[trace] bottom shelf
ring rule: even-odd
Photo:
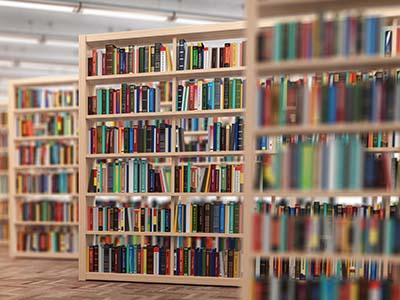
[[[25,251],[27,252],[21,251],[17,251],[14,255],[14,257],[27,258],[36,258],[47,259],[45,258],[52,259],[78,259],[78,253],[66,253],[46,252],[35,252]]]
[[[137,282],[165,283],[176,284],[202,285],[223,286],[229,286],[240,287],[242,284],[242,278],[209,277],[199,276],[185,276],[163,275],[136,274],[116,273],[108,273],[86,272],[86,280],[118,281]]]

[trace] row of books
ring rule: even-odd
[[[293,80],[288,77],[271,78],[261,83],[259,90],[258,105],[258,124],[262,126],[275,125],[310,124],[345,122],[359,122],[366,121],[375,122],[400,120],[400,86],[397,77],[379,72],[374,74],[340,73],[331,73],[316,77],[306,76],[302,78]]]
[[[57,113],[57,114],[42,116],[41,117],[39,122],[38,118],[28,114],[22,117],[17,119],[16,124],[16,136],[19,137],[33,136],[46,135],[58,136],[65,135],[73,135],[75,132],[76,122],[75,118],[72,114],[68,113]]]
[[[235,117],[234,123],[224,123],[220,121],[209,125],[208,132],[208,150],[213,151],[222,151],[229,150],[238,151],[243,150],[243,118],[239,117]]]
[[[16,165],[57,165],[59,164],[64,165],[68,165],[76,163],[74,159],[76,154],[75,152],[76,146],[69,143],[61,142],[35,142],[33,143],[17,145],[16,148]]]
[[[1,220],[0,223],[0,241],[8,241],[9,237],[9,229],[8,220]]]
[[[271,276],[278,278],[289,278],[299,280],[311,280],[320,279],[325,277],[332,278],[336,278],[341,280],[358,279],[372,280],[391,279],[398,281],[400,273],[400,266],[396,263],[382,261],[370,259],[363,259],[351,258],[345,259],[333,257],[319,258],[291,257],[289,258],[275,257],[271,253],[271,257],[257,257],[254,262],[255,264],[255,278],[267,278]],[[388,271],[386,276],[384,270]]]
[[[209,69],[214,68],[235,67],[244,66],[246,42],[235,42],[225,43],[218,47],[208,47],[201,42],[195,43],[187,43],[184,39],[180,39],[178,42],[176,58],[177,60],[177,70]]]
[[[193,80],[187,81],[182,84],[178,85],[177,96],[176,110],[179,111],[205,110],[222,109],[228,109],[243,108],[245,100],[245,89],[244,91],[245,82],[239,78],[234,79],[226,78],[221,79],[217,78],[211,81],[203,80]]]
[[[95,76],[119,74],[137,73],[156,72],[164,72],[172,70],[172,62],[170,46],[159,43],[155,43],[154,45],[148,46],[144,46],[130,45],[126,47],[117,47],[112,44],[105,45],[105,49],[92,49],[91,57],[88,58],[88,76]]]
[[[256,212],[259,214],[268,214],[272,216],[280,216],[284,215],[291,216],[315,216],[317,217],[322,216],[328,218],[338,218],[340,219],[344,217],[349,219],[358,217],[367,218],[376,216],[381,219],[388,218],[400,218],[400,207],[398,203],[389,205],[389,212],[386,211],[386,207],[381,202],[374,205],[362,204],[363,205],[341,204],[336,204],[333,202],[324,202],[322,203],[316,200],[312,202],[308,201],[303,204],[301,199],[296,199],[297,204],[289,205],[286,199],[282,199],[274,205],[259,198],[256,202]]]
[[[89,192],[111,193],[114,192],[144,193],[149,192],[170,192],[171,178],[171,169],[167,167],[160,167],[154,166],[146,159],[128,159],[124,160],[102,161],[103,160],[96,161],[90,173],[88,187]]]
[[[77,185],[77,177],[70,173],[64,172],[58,172],[60,173],[40,174],[30,174],[16,173],[16,194],[25,193],[72,193]]]
[[[16,109],[25,108],[42,108],[65,107],[78,106],[78,102],[77,91],[67,90],[51,90],[45,89],[20,88],[17,92]]]
[[[110,205],[106,203],[102,203],[92,207],[88,207],[88,230],[93,231],[99,231],[144,232],[171,232],[171,209],[167,206],[152,207],[122,206]]]
[[[78,249],[78,234],[77,230],[70,229],[66,228],[58,229],[60,228],[49,228],[35,227],[31,227],[31,228],[20,231],[17,232],[17,251],[41,252],[64,253],[76,253]]]
[[[289,188],[306,190],[312,188],[325,190],[373,188],[394,189],[399,186],[400,166],[398,160],[389,153],[378,154],[374,153],[364,153],[359,137],[351,135],[352,136],[340,136],[334,139],[314,144],[307,142],[302,142],[286,145],[275,154],[262,156],[257,164],[255,187],[260,190],[271,189]]]
[[[339,253],[370,254],[395,254],[400,253],[400,242],[396,237],[400,232],[400,219],[392,217],[385,219],[381,219],[377,216],[366,218],[361,216],[342,218],[328,218],[324,216],[292,216],[284,214],[281,216],[275,216],[268,214],[261,214],[255,213],[253,216],[253,246],[255,251],[276,252],[297,251],[305,253],[314,252]]]
[[[161,94],[159,88],[146,85],[141,85],[141,86],[132,84],[122,83],[120,89],[108,88],[98,88],[96,91],[96,96],[92,96],[88,97],[88,114],[91,115],[130,113],[149,112],[159,112],[161,107]]]
[[[88,136],[88,152],[93,154],[98,153],[123,153],[146,152],[171,152],[172,146],[172,125],[169,124],[163,121],[154,123],[155,125],[141,123],[138,125],[128,121],[124,123],[118,122],[117,123],[109,122],[105,123],[89,129]]]
[[[34,201],[19,202],[17,203],[19,215],[22,221],[44,221],[67,222],[78,222],[78,203],[75,201],[66,201],[44,200]]]
[[[185,204],[183,203],[179,203],[175,204],[175,211],[173,223],[175,232],[182,232],[195,233],[199,232],[212,233],[227,233],[232,234],[241,232],[242,224],[242,205],[240,201],[231,201],[226,203],[221,201],[209,202],[211,201],[193,201]]]
[[[211,164],[205,167],[193,165],[189,162],[185,165],[175,166],[175,192],[212,192],[233,193],[242,191],[244,180],[243,165],[240,164],[236,165],[219,165]]]
[[[330,17],[322,15],[318,15],[311,20],[280,22],[271,27],[263,28],[258,35],[257,48],[257,57],[259,61],[278,61],[300,59],[308,59],[321,57],[362,55],[375,55],[391,53],[392,49],[392,42],[384,39],[389,37],[384,30],[385,20],[374,16],[370,16],[348,15],[344,17],[338,15],[334,17]]]
[[[358,300],[368,299],[372,300],[385,299],[396,299],[400,292],[400,284],[389,280],[338,280],[334,278],[327,278],[323,277],[318,280],[308,280],[308,281],[288,279],[285,278],[279,279],[273,277],[260,280],[255,280],[254,285],[255,294],[253,300],[275,300],[284,299],[291,300],[326,299],[337,300],[341,299]]]

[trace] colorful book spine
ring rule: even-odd
[[[16,109],[31,108],[57,108],[77,106],[77,101],[78,97],[75,91],[67,90],[57,90],[57,91],[42,89],[35,89],[26,88],[22,89],[18,89],[17,96]]]
[[[128,121],[124,123],[118,122],[112,122],[102,123],[88,130],[88,153],[94,154],[99,153],[121,153],[154,152],[171,152],[172,144],[172,125],[162,122],[155,122],[154,125],[148,124],[144,125],[140,121],[138,125]]]
[[[243,119],[237,116],[234,123],[229,124],[225,124],[221,122],[215,122],[209,126],[208,131],[208,151],[238,151],[243,150]]]
[[[76,161],[75,157],[76,153],[75,152],[76,146],[69,143],[65,143],[59,142],[47,143],[38,142],[26,144],[17,145],[16,150],[16,165],[59,165],[70,165],[75,163]]]
[[[134,232],[171,232],[171,212],[170,208],[161,206],[159,207],[137,207],[125,206],[123,207],[113,206],[98,205],[93,207],[88,207],[88,230],[93,231],[111,231]]]
[[[243,165],[219,165],[211,164],[206,167],[192,165],[189,161],[186,165],[175,166],[175,192],[184,193],[209,192],[222,193],[232,193],[241,192],[244,183],[243,170]]]
[[[36,115],[27,114],[17,119],[16,124],[16,137],[38,136],[45,135],[54,136],[73,135],[75,132],[75,126],[76,118],[72,114],[68,113],[56,113],[58,114],[46,115],[42,114],[40,115],[36,114]]]
[[[89,179],[88,188],[88,192],[111,193],[121,193],[125,192],[130,193],[140,193],[171,192],[171,169],[168,167],[158,167],[150,162],[146,159],[128,159],[126,160],[104,161],[96,161],[91,171]]]
[[[76,190],[77,184],[77,178],[74,174],[66,172],[58,172],[60,173],[40,174],[30,174],[16,173],[16,194],[27,193],[52,193],[56,194],[61,193],[72,193]]]
[[[65,253],[76,253],[78,250],[78,235],[76,230],[68,229],[64,228],[60,229],[56,229],[44,228],[38,227],[40,228],[30,228],[23,231],[17,231],[17,251],[40,252]]]
[[[18,203],[18,209],[20,217],[22,221],[33,221],[44,222],[48,221],[59,222],[78,222],[78,204],[75,202],[55,201],[47,200],[40,200],[42,201],[22,202]]]
[[[240,233],[242,229],[242,207],[241,202],[231,202],[225,203],[220,201],[214,202],[199,202],[191,202],[186,204],[178,202],[175,206],[173,224],[175,232],[182,232],[195,233],[199,232],[212,233],[227,233],[231,234]]]
[[[154,72],[164,72],[172,70],[172,54],[170,50],[170,46],[159,43],[155,43],[154,45],[148,46],[138,46],[130,45],[126,47],[117,47],[112,44],[105,45],[105,49],[92,49],[91,57],[88,58],[88,76],[96,76],[122,74]]]

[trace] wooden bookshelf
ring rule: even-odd
[[[314,58],[308,60],[300,59],[265,62],[258,62],[256,54],[257,48],[257,39],[260,27],[271,26],[276,22],[286,22],[286,18],[291,20],[296,18],[300,15],[315,16],[327,11],[336,12],[342,10],[355,9],[378,8],[399,5],[399,1],[393,0],[374,1],[370,0],[247,0],[247,38],[248,48],[246,60],[246,78],[247,82],[246,93],[246,99],[256,99],[257,83],[262,78],[278,75],[294,75],[312,73],[356,70],[361,71],[382,70],[400,67],[400,57],[365,56]],[[244,191],[245,196],[244,207],[244,219],[248,220],[243,233],[245,237],[244,242],[244,278],[242,292],[242,300],[255,299],[254,268],[254,258],[259,257],[271,259],[275,257],[282,258],[317,258],[375,260],[385,263],[392,262],[399,262],[398,255],[355,253],[297,252],[257,252],[253,250],[254,237],[252,220],[255,207],[255,199],[267,197],[275,201],[275,197],[301,198],[308,197],[312,199],[316,197],[370,197],[374,199],[382,196],[387,211],[390,196],[399,196],[400,192],[396,190],[374,189],[348,190],[292,190],[288,189],[270,190],[260,192],[254,188],[256,173],[255,163],[246,163]],[[275,151],[255,149],[257,138],[262,136],[303,135],[341,133],[361,133],[385,131],[391,132],[400,130],[399,122],[363,123],[340,123],[328,124],[275,126],[258,127],[255,116],[258,114],[256,101],[248,101],[246,106],[245,117],[246,128],[244,158],[246,162],[255,162],[257,155],[270,154],[276,154]],[[400,149],[392,147],[373,147],[364,149],[368,152],[379,153],[397,153]]]
[[[176,71],[176,51],[178,40],[183,39],[189,42],[235,39],[245,39],[245,23],[241,22],[202,26],[193,26],[155,30],[144,30],[128,32],[87,35],[80,36],[79,42],[80,72],[79,80],[80,102],[80,127],[81,131],[79,136],[80,154],[80,174],[86,180],[81,180],[79,188],[80,219],[79,234],[80,238],[79,267],[79,280],[88,280],[150,282],[228,286],[241,286],[243,277],[237,278],[193,276],[175,276],[173,270],[173,258],[171,262],[169,275],[160,275],[88,272],[87,248],[98,236],[140,236],[143,244],[144,237],[169,237],[171,241],[171,259],[173,256],[177,237],[192,237],[237,238],[243,240],[244,234],[206,233],[182,233],[173,231],[175,226],[171,226],[171,232],[135,232],[91,231],[87,229],[87,214],[88,206],[93,204],[97,196],[108,197],[117,197],[122,203],[129,197],[140,196],[143,201],[151,197],[170,197],[171,217],[173,221],[174,205],[178,201],[185,203],[192,197],[240,197],[244,193],[173,193],[174,178],[172,174],[171,192],[167,193],[88,193],[88,183],[87,179],[94,159],[154,158],[161,158],[168,161],[159,164],[171,166],[172,173],[180,158],[201,157],[243,157],[244,151],[203,151],[175,152],[176,133],[172,130],[172,152],[155,153],[91,154],[87,153],[87,131],[94,122],[145,120],[170,120],[173,129],[179,120],[187,118],[229,117],[244,116],[245,109],[226,109],[183,111],[177,111],[177,91],[178,81],[193,79],[209,79],[219,77],[244,77],[245,67],[233,67]],[[89,96],[95,95],[96,85],[108,85],[122,83],[143,84],[156,81],[172,81],[172,102],[168,111],[139,113],[88,115],[87,100]],[[171,45],[172,59],[172,71],[162,72],[140,73],[94,76],[88,76],[88,54],[94,48],[104,48],[108,43],[117,46],[153,44],[157,42],[165,43]],[[184,137],[207,137],[208,131],[185,131]],[[214,162],[205,162],[198,165],[214,164]],[[215,164],[224,164],[218,160]]]
[[[9,178],[10,202],[9,216],[10,218],[10,237],[9,252],[11,257],[23,258],[78,259],[78,253],[44,251],[40,252],[32,251],[21,251],[17,250],[18,231],[32,228],[57,229],[66,229],[70,228],[75,231],[76,236],[75,240],[78,241],[78,222],[34,221],[23,221],[18,208],[19,203],[27,201],[53,200],[74,201],[78,204],[77,198],[78,192],[74,185],[72,193],[17,193],[16,186],[16,176],[18,172],[33,174],[40,174],[47,173],[56,174],[61,171],[71,173],[74,179],[77,179],[78,173],[78,129],[78,116],[79,108],[77,104],[77,98],[78,78],[74,76],[63,76],[59,77],[45,77],[10,81],[9,90],[10,103],[9,108],[9,126],[10,130],[8,151],[11,153],[16,153],[17,146],[28,143],[39,142],[70,142],[74,147],[74,164],[68,165],[61,164],[53,165],[19,165],[15,155],[10,158]],[[72,115],[74,120],[73,127],[75,132],[71,135],[53,136],[51,135],[17,136],[17,121],[26,114],[41,117],[42,115],[65,113]],[[75,105],[66,107],[34,108],[17,108],[17,90],[23,88],[44,89],[54,90],[61,89],[68,90],[73,92],[72,100]],[[40,124],[35,129],[44,129],[47,127]]]
[[[0,107],[1,120],[0,125],[0,157],[6,157],[4,162],[8,162],[8,150],[7,146],[8,140],[8,123],[7,119],[8,115],[8,104],[1,104]],[[8,206],[9,211],[9,203],[8,186],[6,183],[8,180],[8,168],[5,166],[1,166],[0,173],[0,206]],[[9,237],[9,222],[8,211],[2,211],[0,214],[0,245],[8,245]]]

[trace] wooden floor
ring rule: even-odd
[[[18,299],[42,300],[47,299],[105,299],[115,300],[120,299],[149,300],[159,300],[212,299],[230,300],[239,298],[240,291],[238,288],[190,286],[158,284],[126,283],[115,283],[96,281],[81,282],[77,280],[78,276],[78,265],[77,261],[63,261],[28,259],[9,259],[6,248],[0,246],[0,299],[5,299],[9,300]]]

